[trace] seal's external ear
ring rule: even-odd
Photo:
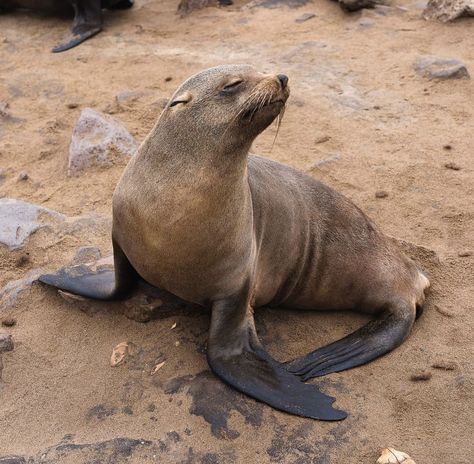
[[[213,303],[210,333],[208,348],[208,362],[213,372],[222,379],[233,387],[242,392],[277,409],[296,415],[322,420],[332,421],[344,419],[348,414],[331,406],[335,399],[320,392],[316,385],[306,385],[298,377],[287,370],[284,365],[276,361],[264,350],[257,337],[254,324],[253,316],[245,301],[239,301],[229,299]]]
[[[180,94],[175,98],[173,100],[170,104],[169,107],[171,107],[175,106],[179,104],[185,104],[192,100],[193,96],[189,91],[188,91],[181,94]]]

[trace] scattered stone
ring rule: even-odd
[[[387,448],[382,450],[381,455],[375,464],[416,464],[414,460],[407,454],[403,452],[395,450],[394,448]]]
[[[68,103],[67,103],[66,107],[70,109],[74,109],[78,107],[79,105],[78,103],[74,102],[70,102]]]
[[[305,13],[295,19],[295,22],[300,23],[306,22],[307,21],[317,16],[313,13]]]
[[[164,80],[166,81],[164,82],[168,82],[172,81],[173,77],[172,79],[172,76],[167,76]]]
[[[4,287],[0,289],[0,310],[4,309],[8,309],[14,306],[19,296],[25,291],[30,289],[32,285],[43,272],[39,268],[26,274],[23,278],[16,280],[8,282]]]
[[[448,144],[447,144],[443,146],[443,149],[448,151],[452,150],[452,145]]]
[[[458,366],[456,362],[444,361],[438,361],[440,362],[433,363],[432,366],[433,368],[447,371],[451,371],[456,370]]]
[[[6,352],[12,351],[14,349],[14,345],[11,334],[9,334],[5,332],[0,332],[0,354]]]
[[[453,162],[448,162],[444,164],[444,168],[445,166],[448,170],[449,169],[457,171],[461,170],[461,167],[455,163]]]
[[[331,137],[326,135],[324,136],[318,137],[314,142],[315,144],[319,144],[324,143],[330,140],[331,138]]]
[[[136,151],[138,146],[134,139],[125,127],[119,122],[110,116],[98,112],[88,107],[82,111],[74,129],[69,150],[68,176],[78,175],[83,170],[95,165],[105,167],[113,165],[119,160],[125,159],[133,155]]]
[[[421,371],[420,371],[411,375],[410,378],[411,381],[426,381],[431,379],[432,375],[433,374],[429,371],[425,370]]]
[[[153,369],[151,373],[151,375],[153,375],[157,373],[164,365],[166,361],[164,361],[159,363],[158,363]]]
[[[27,464],[27,462],[24,457],[13,455],[9,455],[11,456],[0,457],[0,464]],[[1,366],[0,368],[0,374],[1,372]]]
[[[207,7],[218,6],[219,2],[216,0],[181,0],[178,6],[178,13],[183,17],[189,14],[194,11],[202,9]]]
[[[448,59],[427,55],[419,57],[415,62],[414,68],[417,73],[423,77],[430,79],[454,79],[471,78],[465,65],[462,61],[455,59]]]
[[[389,196],[388,192],[387,192],[383,190],[380,190],[375,192],[375,197],[380,199],[385,198]]]
[[[473,255],[473,251],[469,250],[465,250],[458,252],[458,256],[461,257],[469,257]]]
[[[110,361],[111,366],[114,367],[118,366],[122,364],[130,357],[135,355],[138,351],[138,347],[134,344],[130,342],[122,342],[113,349]]]
[[[129,299],[125,302],[125,308],[124,315],[128,318],[137,322],[144,323],[148,322],[152,319],[155,312],[159,308],[163,305],[163,301],[158,298],[154,298],[150,296],[140,294],[136,296]]]
[[[43,207],[27,203],[14,199],[2,198],[0,201],[0,245],[4,245],[11,250],[21,248],[32,234],[41,228],[45,228],[51,226],[45,221],[64,221],[65,217],[61,214]]]
[[[94,262],[101,258],[101,252],[99,248],[95,247],[81,247],[77,250],[72,262],[73,265],[84,264]]]
[[[455,317],[456,314],[439,306],[435,304],[434,306],[435,310],[444,316],[449,317]]]
[[[9,317],[8,318],[4,318],[2,321],[2,325],[6,327],[12,327],[16,325],[16,319]]]
[[[452,21],[463,16],[474,16],[474,0],[429,0],[428,4],[423,12],[424,19],[433,19],[445,22]]]
[[[116,101],[120,104],[124,104],[133,102],[138,100],[141,98],[148,96],[152,93],[151,91],[141,90],[126,90],[128,91],[123,91],[116,95]]]
[[[29,179],[29,175],[25,172],[21,172],[18,177],[18,180],[21,181],[25,181]]]
[[[338,161],[342,159],[342,156],[338,154],[335,155],[330,157],[316,162],[310,167],[310,170],[319,168],[320,167]]]

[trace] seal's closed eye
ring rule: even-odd
[[[224,94],[229,94],[236,90],[239,85],[243,83],[243,79],[236,79],[227,84],[223,87],[222,92]]]
[[[177,105],[178,104],[184,104],[190,102],[193,96],[190,92],[186,92],[186,93],[180,95],[173,100],[169,105],[169,107],[172,107]]]

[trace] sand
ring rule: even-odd
[[[268,129],[255,143],[254,152],[297,167],[337,189],[366,211],[388,234],[408,242],[405,248],[426,270],[434,284],[425,309],[408,340],[396,351],[366,366],[316,381],[351,415],[341,423],[319,422],[283,414],[234,392],[210,375],[204,355],[209,316],[208,311],[162,297],[150,323],[140,323],[126,317],[126,303],[72,302],[37,284],[23,294],[14,307],[0,311],[0,318],[15,317],[17,325],[0,329],[12,333],[16,349],[3,355],[3,379],[0,385],[0,456],[13,454],[48,463],[302,463],[335,464],[375,463],[381,448],[390,446],[408,453],[419,464],[467,464],[472,462],[474,397],[473,388],[474,256],[458,256],[474,248],[474,179],[472,144],[474,129],[474,89],[472,79],[432,81],[417,75],[412,64],[422,54],[461,59],[474,75],[474,41],[472,18],[445,24],[421,20],[422,3],[402,0],[393,7],[347,15],[331,1],[297,2],[298,7],[236,3],[233,7],[202,9],[182,19],[176,13],[176,1],[137,0],[133,10],[107,13],[104,33],[63,55],[48,52],[69,29],[69,20],[22,12],[0,16],[0,101],[9,104],[9,118],[0,122],[0,195],[38,204],[70,216],[93,213],[110,215],[113,189],[126,163],[89,170],[76,177],[67,177],[68,146],[75,121],[85,106],[114,115],[141,142],[158,117],[163,98],[168,98],[183,79],[205,67],[225,63],[252,63],[262,70],[288,74],[292,95],[274,146],[275,126]],[[289,359],[342,336],[365,322],[365,317],[351,313],[329,314],[263,309],[257,314],[257,327],[264,342],[277,359]],[[53,246],[45,246],[41,233],[34,235],[23,250],[0,253],[0,287],[36,268],[54,269],[71,260],[80,245],[99,246],[105,256],[111,249],[108,229],[100,232],[67,236]],[[135,344],[135,353],[121,366],[110,367],[112,348],[125,341]],[[295,21],[308,12],[316,16],[300,23]],[[459,165],[459,171],[444,167],[449,162]],[[153,367],[165,360],[165,364],[152,376]],[[429,370],[431,378],[413,380]],[[432,366],[449,363],[450,370]],[[30,179],[17,180],[24,171]]]

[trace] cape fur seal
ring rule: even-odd
[[[0,11],[5,10],[22,9],[39,10],[62,14],[74,12],[74,18],[70,35],[61,43],[52,49],[54,53],[65,51],[78,45],[101,31],[103,23],[102,13],[102,9],[123,9],[132,7],[135,0],[28,0],[0,0]]]
[[[246,65],[230,65],[211,68],[191,77],[176,91],[154,127],[124,171],[113,196],[113,233],[115,271],[62,270],[55,274],[40,277],[40,281],[83,296],[105,300],[126,297],[134,288],[138,278],[189,301],[213,307],[207,355],[210,368],[222,379],[237,389],[276,408],[294,414],[324,420],[342,420],[347,414],[332,407],[334,399],[320,392],[316,385],[304,384],[305,380],[361,365],[389,352],[406,338],[415,320],[417,306],[421,306],[429,281],[401,251],[348,199],[308,175],[274,161],[249,154],[253,140],[282,113],[289,95],[288,78],[283,75],[265,75]],[[288,363],[279,363],[266,352],[256,334],[253,310],[264,305],[325,310],[353,309],[376,315],[372,322],[342,339]]]

